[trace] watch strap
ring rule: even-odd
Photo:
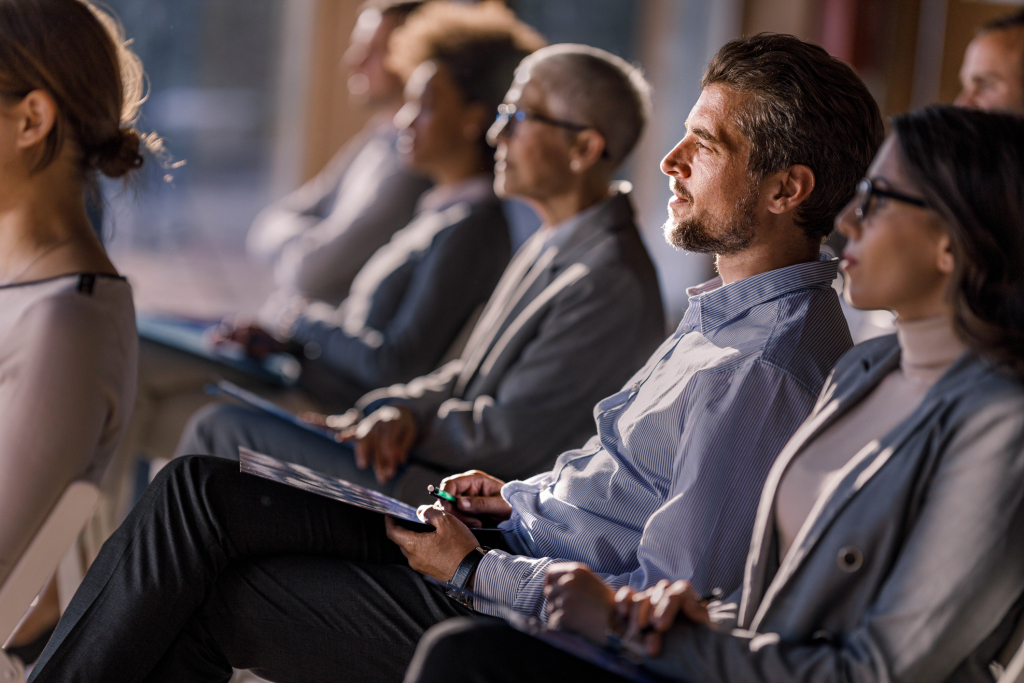
[[[479,564],[487,553],[492,549],[482,546],[475,548],[471,551],[462,559],[449,583],[459,589],[465,589],[471,577]],[[472,600],[461,593],[454,590],[448,590],[448,596],[467,606],[472,607]]]

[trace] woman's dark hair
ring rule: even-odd
[[[413,13],[404,25],[396,29],[389,42],[388,66],[405,80],[421,62],[432,60],[443,66],[466,101],[483,105],[488,111],[495,112],[512,83],[515,70],[523,58],[546,44],[540,34],[516,18],[513,12],[498,0],[488,0],[472,5],[434,0]],[[484,137],[486,129],[480,132],[481,155],[490,162],[493,154]]]
[[[973,351],[1004,364],[1019,378],[1024,379],[1024,117],[944,106],[927,108],[895,117],[892,126],[909,178],[917,185],[929,206],[940,214],[947,222],[955,261],[950,291],[956,333]]]
[[[143,75],[141,62],[126,46],[120,27],[113,18],[83,0],[0,0],[0,91],[7,101],[20,99],[33,90],[43,90],[53,98],[59,112],[36,167],[38,171],[51,164],[69,139],[81,150],[81,165],[86,172],[98,171],[110,177],[121,177],[142,165],[141,147],[159,149],[159,140],[154,136],[142,137],[132,126],[143,99]]]

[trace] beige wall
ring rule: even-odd
[[[819,0],[747,0],[743,14],[743,35],[751,35],[766,31],[792,34],[804,40],[815,40],[817,36],[817,24]]]
[[[940,102],[952,102],[959,91],[958,73],[965,49],[979,26],[989,20],[1006,14],[1016,9],[1019,4],[984,2],[960,0],[949,0],[948,4],[939,98]]]
[[[306,127],[307,132],[302,171],[305,180],[317,173],[343,144],[361,129],[369,117],[369,112],[349,105],[345,74],[340,67],[341,59],[349,41],[349,36],[355,23],[357,9],[363,0],[317,0],[314,29],[312,34],[311,77],[309,84]]]

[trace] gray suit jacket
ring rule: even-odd
[[[349,297],[337,309],[323,304],[311,304],[292,326],[291,340],[305,347],[300,385],[333,411],[347,410],[368,391],[415,378],[436,368],[474,314],[489,297],[508,262],[511,248],[508,227],[499,200],[492,195],[488,200],[473,204],[463,201],[438,212],[425,212],[398,233],[363,266],[353,283]]]
[[[521,478],[547,469],[561,451],[581,445],[594,432],[592,409],[599,400],[618,390],[665,336],[665,324],[656,273],[634,223],[633,211],[628,195],[620,192],[587,214],[557,246],[545,246],[542,233],[528,241],[513,260],[488,303],[461,357],[427,376],[369,394],[358,404],[369,409],[380,403],[400,401],[411,408],[419,419],[422,437],[412,452],[420,467],[448,474],[477,467],[504,479]]]
[[[992,681],[987,665],[997,658],[1021,612],[1024,573],[1024,388],[972,354],[965,354],[931,389],[917,409],[888,435],[863,447],[817,503],[789,555],[779,563],[774,526],[775,495],[783,472],[802,447],[858,403],[899,363],[899,347],[893,335],[861,344],[839,361],[814,411],[779,456],[763,490],[747,562],[742,597],[733,635],[680,623],[670,633],[665,656],[649,664],[655,669],[689,681]]]

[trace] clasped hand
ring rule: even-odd
[[[556,563],[549,568],[546,579],[545,595],[548,601],[549,627],[575,632],[598,644],[606,644],[609,631],[619,635],[625,648],[640,656],[654,657],[661,653],[663,635],[675,622],[680,615],[695,623],[706,625],[710,624],[706,603],[693,589],[687,581],[659,581],[655,586],[643,591],[636,591],[625,585],[616,592],[583,563]]]

